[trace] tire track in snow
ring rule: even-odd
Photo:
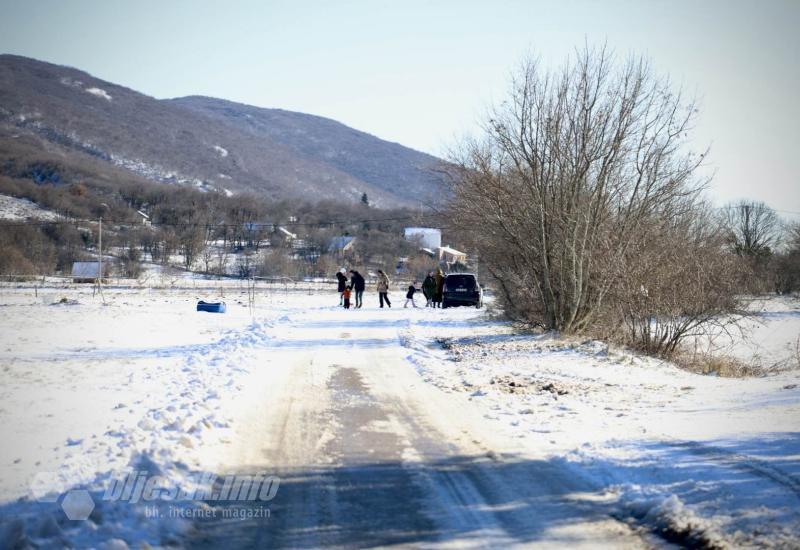
[[[711,445],[696,441],[678,441],[669,443],[671,446],[683,449],[695,455],[710,458],[720,467],[730,467],[742,471],[753,474],[782,486],[800,498],[800,478],[774,466],[761,459],[723,449],[717,446]]]

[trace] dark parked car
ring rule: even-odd
[[[454,273],[446,276],[444,283],[442,308],[465,305],[481,308],[483,304],[483,297],[482,290],[475,275],[470,273]]]

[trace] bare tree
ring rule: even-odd
[[[428,273],[433,272],[439,267],[439,263],[437,259],[426,254],[417,253],[417,254],[411,256],[405,265],[409,276],[416,279],[418,282],[424,280]]]
[[[192,223],[183,228],[178,237],[184,266],[187,270],[191,270],[195,260],[203,255],[203,251],[206,246],[205,238],[206,234],[205,228],[202,224]]]
[[[656,77],[645,60],[633,57],[615,69],[613,55],[604,48],[597,50],[585,48],[558,72],[545,72],[536,61],[527,60],[513,81],[508,99],[492,111],[481,140],[468,141],[454,159],[458,168],[454,176],[455,223],[473,237],[472,245],[479,249],[483,263],[495,279],[509,314],[553,329],[578,332],[595,324],[609,294],[626,274],[632,251],[639,247],[653,219],[670,219],[679,213],[692,208],[704,183],[696,174],[704,155],[683,151],[697,110],[693,104],[671,90],[668,81]]]
[[[711,208],[698,207],[680,213],[670,218],[652,218],[643,228],[645,238],[639,240],[635,249],[631,249],[625,262],[626,272],[615,289],[612,302],[618,310],[609,319],[620,318],[625,328],[624,341],[649,354],[663,356],[671,356],[684,339],[706,333],[711,326],[731,325],[737,322],[739,317],[728,315],[737,310],[737,291],[741,286],[744,273],[735,255],[725,252],[726,232],[716,221]]]
[[[783,240],[785,246],[777,253],[770,258],[769,270],[772,277],[773,288],[777,294],[788,294],[800,290],[800,222],[796,222],[787,226]]]
[[[289,277],[293,278],[298,276],[300,270],[296,263],[284,249],[278,248],[273,248],[264,255],[260,265],[257,267],[257,275],[265,277]]]
[[[775,211],[762,202],[748,201],[743,200],[729,205],[725,208],[727,226],[730,232],[730,238],[733,249],[740,256],[758,257],[769,256],[774,250],[779,238],[781,227],[781,222]]]

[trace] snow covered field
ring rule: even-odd
[[[86,287],[54,289],[0,289],[0,436],[5,443],[0,449],[0,538],[6,542],[121,548],[138,545],[191,544],[214,539],[214,530],[194,518],[150,517],[147,504],[102,500],[113,472],[130,469],[164,477],[182,486],[194,483],[198,472],[242,472],[255,467],[281,477],[272,519],[256,528],[252,523],[224,524],[250,543],[264,531],[281,531],[274,546],[313,546],[348,540],[350,544],[579,545],[583,541],[640,546],[671,540],[682,544],[797,547],[800,542],[800,371],[794,367],[766,377],[737,379],[698,375],[600,344],[521,334],[483,310],[378,309],[370,292],[361,311],[337,309],[335,293],[276,292],[258,295],[253,310],[241,290],[226,290],[226,315],[195,313],[195,300],[213,298],[202,290],[106,289],[107,306]],[[741,356],[754,353],[789,363],[792,342],[800,335],[800,305],[794,300],[771,301],[747,332],[747,341],[729,342]],[[342,488],[359,487],[365,471],[370,472],[368,498],[373,498],[375,468],[396,465],[384,472],[388,482],[411,480],[397,495],[421,501],[413,522],[402,523],[397,514],[372,517],[372,539]],[[87,521],[69,521],[60,507],[69,488],[87,488],[96,506]],[[209,508],[209,503],[186,501],[183,509]],[[317,509],[325,498],[336,502],[333,511]],[[585,506],[601,511],[602,520],[584,513]],[[318,488],[332,483],[335,499]],[[297,479],[319,479],[311,489]]]

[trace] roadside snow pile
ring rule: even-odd
[[[598,489],[616,497],[619,516],[654,531],[667,540],[683,545],[706,547],[773,545],[789,547],[800,545],[800,385],[800,372],[797,368],[755,378],[739,379],[695,374],[660,360],[643,357],[593,341],[574,341],[549,334],[535,335],[516,333],[510,324],[490,320],[475,311],[448,321],[416,320],[402,336],[409,353],[408,358],[424,380],[459,398],[479,404],[486,418],[496,422],[498,432],[519,440],[530,455],[563,461],[579,477],[589,479]],[[786,351],[783,345],[800,334],[797,315],[781,300],[763,303],[764,313],[753,319],[746,341],[730,341],[728,347],[751,350],[755,346],[776,358]]]
[[[43,209],[33,202],[28,200],[0,194],[0,219],[15,221],[23,221],[29,219],[45,221],[53,221],[61,218],[54,212]]]
[[[684,546],[709,548],[740,547],[796,547],[800,538],[800,440],[793,432],[767,433],[732,439],[701,441],[685,441],[655,438],[644,440],[609,441],[602,445],[590,445],[567,453],[564,460],[582,475],[598,481],[618,502],[618,516],[647,527],[666,539]]]
[[[676,495],[672,494],[664,499],[661,495],[654,497],[644,496],[632,499],[628,506],[635,519],[653,528],[663,539],[685,547],[698,548],[727,548],[724,539],[720,534],[716,522],[699,517],[690,510]]]

